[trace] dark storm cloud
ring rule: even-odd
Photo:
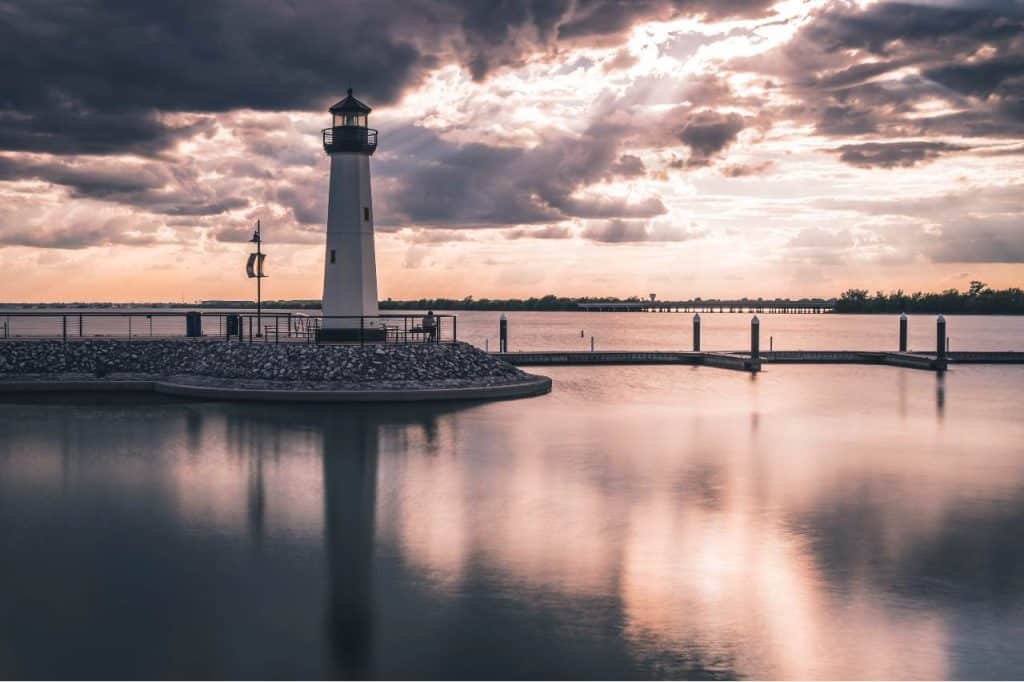
[[[559,37],[598,36],[621,33],[639,18],[655,19],[668,19],[682,14],[701,15],[710,19],[719,19],[731,17],[746,17],[762,15],[773,4],[773,0],[593,0],[576,2],[576,11],[558,27]]]
[[[147,156],[154,155],[184,139],[209,129],[212,123],[208,117],[186,124],[174,125],[163,122],[153,111],[129,111],[103,112],[78,108],[65,101],[55,98],[49,103],[44,102],[35,110],[29,107],[14,108],[4,103],[4,95],[0,92],[0,150],[44,152],[54,154],[105,154],[114,150]]]
[[[686,165],[695,166],[707,165],[712,157],[730,145],[744,127],[743,118],[735,113],[725,114],[714,111],[704,111],[693,114],[677,131],[677,138],[691,149],[692,155]]]
[[[12,226],[6,216],[0,215],[0,246],[16,246],[74,250],[100,246],[122,245],[137,246],[148,246],[158,242],[152,231],[138,232],[135,224],[125,218],[117,218],[101,221],[84,221],[74,220],[65,225],[55,226],[50,224],[16,225]]]
[[[1024,3],[1012,0],[951,3],[878,3],[862,9],[848,2],[833,2],[824,6],[800,32],[773,57],[745,61],[745,68],[784,76],[792,96],[800,102],[786,112],[794,119],[815,121],[819,133],[836,137],[866,135],[889,137],[947,135],[1016,137],[1024,132]],[[926,100],[944,102],[947,110],[921,115],[915,105]]]
[[[994,94],[1005,94],[1011,96],[1020,96],[1024,89],[1019,81],[1024,77],[1024,55],[964,64],[949,64],[927,70],[923,73],[928,78],[962,94],[980,97],[988,97]]]
[[[641,159],[637,156],[628,154],[624,154],[617,161],[609,167],[609,171],[614,175],[626,178],[638,177],[644,175],[646,169]]]
[[[394,102],[404,90],[441,63],[457,61],[466,65],[479,80],[497,66],[517,63],[529,54],[563,44],[617,37],[637,21],[686,13],[722,17],[762,13],[768,0],[651,0],[625,3],[617,0],[529,0],[494,3],[471,0],[362,0],[291,3],[251,0],[183,0],[153,3],[130,0],[79,0],[73,4],[23,0],[0,5],[0,149],[44,151],[54,153],[152,153],[195,131],[169,122],[160,115],[167,112],[219,112],[237,109],[288,110],[326,107],[351,83],[369,100],[379,105]]]
[[[646,218],[666,213],[666,208],[657,196],[631,200],[579,194],[588,187],[624,173],[637,173],[639,159],[619,155],[618,147],[626,131],[617,127],[598,125],[577,136],[552,137],[531,149],[474,144],[456,145],[433,131],[410,125],[393,133],[387,153],[379,155],[376,170],[387,195],[379,214],[381,227],[409,224],[455,225],[464,227],[514,225],[555,222],[569,218]]]
[[[40,162],[0,156],[0,180],[35,179],[71,187],[73,191],[82,195],[103,198],[118,194],[142,191],[159,188],[165,184],[167,177],[161,177],[157,174],[128,167],[112,167],[102,168],[92,167],[87,171],[69,164]]]
[[[865,50],[877,55],[889,55],[900,52],[911,46],[935,49],[946,56],[970,52],[963,47],[993,41],[1009,40],[1019,37],[1020,20],[1024,15],[1024,5],[1017,0],[970,0],[960,3],[885,2],[872,5],[861,11],[848,2],[832,2],[806,30],[807,37],[830,51],[849,49]]]
[[[844,163],[865,168],[876,167],[886,168],[909,167],[934,160],[944,153],[968,150],[968,147],[940,142],[908,141],[909,142],[869,143],[844,145],[832,151],[839,154],[839,159]]]
[[[215,112],[245,107],[268,110],[328,105],[332,94],[343,90],[345,78],[358,79],[363,89],[378,100],[391,101],[408,81],[434,63],[400,35],[402,27],[375,3],[315,4],[260,3],[243,0],[154,3],[125,0],[82,0],[76,3],[24,2],[3,4],[0,25],[0,79],[4,84],[0,105],[6,148],[33,149],[62,153],[132,151],[150,143],[156,148],[174,140],[174,127],[157,119],[156,112],[197,111]]]
[[[909,135],[920,129],[920,124],[907,117],[914,111],[913,103],[927,97],[943,99],[943,93],[933,84],[915,77],[908,77],[896,84],[864,83],[819,94],[824,106],[812,108],[818,112],[817,129],[821,134],[838,137],[871,134],[894,135]],[[804,93],[809,102],[814,102],[819,97],[818,93]]]
[[[907,62],[894,60],[863,63],[811,76],[811,82],[816,87],[828,90],[833,89],[839,90],[862,84],[871,79],[905,65]]]
[[[89,162],[37,161],[0,156],[0,180],[38,180],[67,188],[72,198],[91,198],[141,208],[153,213],[169,215],[212,215],[247,206],[249,201],[241,197],[223,193],[201,184],[191,177],[187,168],[151,163],[140,166]]]

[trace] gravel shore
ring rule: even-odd
[[[0,379],[75,379],[84,377],[118,379],[170,378],[208,386],[317,390],[445,388],[475,386],[493,386],[520,382],[532,376],[472,346],[463,343],[445,344],[371,345],[236,343],[201,340],[148,340],[144,341],[86,340],[64,343],[57,341],[12,341],[0,341]]]

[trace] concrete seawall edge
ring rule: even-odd
[[[466,400],[503,400],[538,396],[550,393],[552,386],[551,378],[530,374],[528,380],[499,385],[440,388],[363,390],[324,390],[256,389],[207,386],[160,380],[37,380],[0,380],[0,393],[121,392],[151,392],[176,397],[206,400],[326,403],[409,402]]]

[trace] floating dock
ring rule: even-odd
[[[864,351],[773,351],[761,353],[756,359],[749,353],[739,352],[673,351],[533,351],[492,353],[496,357],[517,366],[631,365],[701,365],[741,371],[759,371],[764,364],[857,364],[882,365],[932,371],[944,371],[948,364],[1024,364],[1024,352],[950,352],[942,359],[933,354],[906,352]]]

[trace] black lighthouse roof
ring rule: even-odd
[[[367,114],[371,112],[371,107],[370,107],[353,96],[353,90],[349,87],[346,97],[330,107],[329,112],[333,114],[338,113],[354,113]]]

